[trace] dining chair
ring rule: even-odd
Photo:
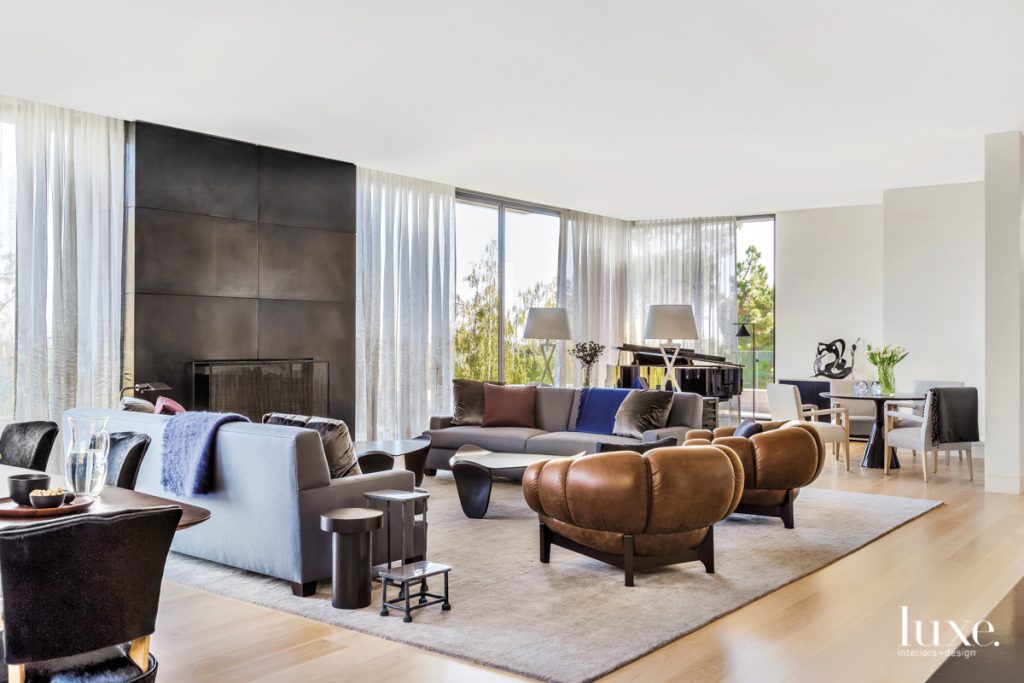
[[[832,443],[834,457],[838,459],[841,445],[844,455],[846,471],[850,470],[849,412],[847,408],[841,407],[826,409],[810,408],[801,403],[798,389],[795,385],[771,383],[766,388],[772,421],[806,421],[817,431],[822,443]],[[837,422],[825,422],[808,419],[816,416],[836,416]]]
[[[106,484],[127,489],[134,490],[142,462],[148,450],[151,440],[147,434],[132,432],[114,432],[109,435],[110,441],[107,463]]]
[[[949,453],[955,450],[966,454],[970,481],[974,480],[973,469],[973,442],[937,443],[932,441],[930,426],[935,409],[935,390],[929,390],[926,394],[921,421],[915,425],[898,428],[886,432],[884,447],[884,474],[889,474],[892,453],[900,448],[922,451],[924,455],[923,466],[924,480],[927,484],[929,464],[928,459],[930,453],[934,454],[933,473],[937,473],[939,451],[945,451],[947,455],[947,466],[949,462]],[[975,389],[971,401],[961,407],[975,422],[975,431],[977,431],[978,397]]]
[[[171,541],[183,510],[175,505],[136,510],[124,510],[106,514],[73,516],[0,530],[0,584],[2,590],[4,657],[10,683],[23,683],[27,680],[65,680],[122,683],[155,680],[158,662],[149,651],[150,636],[154,632],[164,568]]]
[[[46,421],[12,423],[6,426],[0,434],[0,464],[13,466],[45,472],[53,445],[59,430],[57,423]]]
[[[831,399],[831,408],[847,408],[849,412],[850,436],[867,438],[873,428],[876,410],[874,401],[867,399]],[[846,378],[829,380],[829,389],[830,393],[852,395],[855,391],[855,385],[858,380]]]
[[[924,401],[890,401],[885,403],[885,433],[888,434],[892,429],[914,427],[919,426],[923,421]],[[965,386],[964,382],[960,381],[932,380],[915,380],[913,387],[913,394],[919,396],[925,395],[930,390],[934,388],[959,387]],[[959,451],[959,459],[963,461],[964,451]],[[947,465],[949,464],[950,452],[946,452]],[[916,458],[917,450],[912,450],[912,456]]]

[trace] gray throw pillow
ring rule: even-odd
[[[451,426],[482,425],[484,410],[484,384],[503,385],[505,382],[491,381],[482,381],[467,379],[454,379],[453,384],[453,416],[451,422]]]
[[[313,417],[306,423],[305,428],[317,431],[321,437],[331,477],[333,479],[361,474],[357,458],[347,426],[343,421],[327,418]]]
[[[145,399],[127,396],[121,399],[119,405],[119,409],[124,411],[154,414],[156,409],[155,404]]]
[[[305,427],[310,419],[309,416],[271,412],[263,415],[262,419],[262,423],[267,424],[300,427]]]
[[[633,390],[623,401],[616,412],[613,435],[641,439],[645,431],[665,428],[672,405],[673,392],[654,390]]]

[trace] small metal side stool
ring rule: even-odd
[[[402,611],[405,615],[403,621],[412,622],[411,611],[441,603],[443,612],[450,610],[448,573],[452,570],[450,566],[426,561],[426,542],[428,534],[427,512],[429,493],[420,489],[413,491],[387,489],[364,493],[369,505],[382,504],[384,513],[384,533],[387,562],[374,567],[382,584],[382,597],[381,616],[388,616],[388,607]],[[399,504],[401,512],[401,561],[396,566],[391,560],[391,510],[393,504]],[[407,538],[415,539],[415,528],[416,506],[422,502],[422,518],[424,530],[424,551],[417,562],[409,562],[416,548],[407,548]],[[439,595],[428,592],[427,578],[442,574],[444,578],[444,595]],[[401,590],[395,602],[388,602],[387,591],[389,586],[399,586]],[[417,604],[411,605],[411,593],[418,584]]]
[[[323,513],[321,517],[321,530],[332,533],[333,566],[332,577],[332,604],[335,608],[354,609],[365,607],[371,604],[371,532],[381,527],[383,513],[378,510],[363,508],[342,508]]]

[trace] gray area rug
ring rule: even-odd
[[[471,521],[462,514],[452,479],[427,477],[424,485],[430,492],[429,559],[452,565],[450,613],[435,607],[415,612],[413,623],[403,624],[400,613],[378,616],[380,589],[375,586],[373,607],[355,611],[335,610],[330,603],[330,585],[322,582],[314,598],[292,597],[288,583],[172,553],[165,578],[226,596],[554,683],[574,683],[596,679],[762,596],[831,563],[941,504],[934,501],[805,488],[796,502],[796,530],[786,530],[779,519],[735,515],[715,527],[716,575],[705,574],[699,562],[638,573],[635,588],[623,587],[621,570],[553,546],[550,565],[539,564],[537,518],[526,506],[517,483],[496,483],[487,519]]]

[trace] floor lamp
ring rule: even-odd
[[[552,340],[567,340],[571,339],[567,309],[551,307],[537,307],[529,309],[523,338],[543,340],[540,344],[545,363],[545,368],[541,380],[542,385],[547,378],[554,385],[552,366],[553,357],[556,345]]]
[[[737,338],[751,338],[751,344],[753,368],[752,371],[753,375],[752,398],[752,419],[756,420],[756,394],[757,388],[758,366],[756,354],[756,333],[755,326],[751,323],[742,322],[744,323],[735,323],[741,327],[736,334]]]
[[[650,305],[648,311],[644,334],[645,339],[661,341],[660,348],[666,368],[666,384],[671,378],[673,390],[678,390],[674,373],[675,363],[681,350],[680,345],[673,342],[687,340],[695,340],[699,338],[692,305]]]

